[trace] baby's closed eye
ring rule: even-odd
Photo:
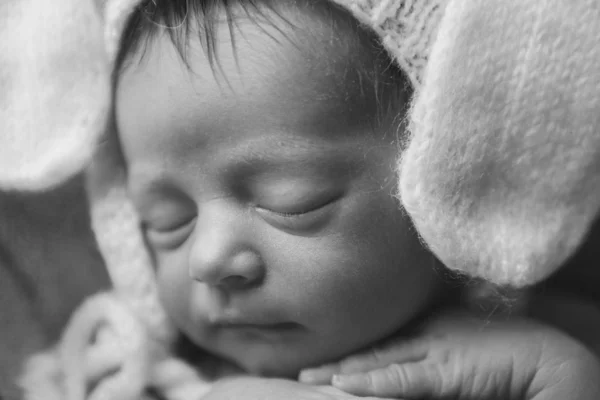
[[[142,228],[148,242],[155,247],[163,249],[171,249],[176,248],[183,244],[187,238],[192,232],[195,224],[196,218],[195,216],[190,216],[185,218],[175,219],[169,222],[164,222],[160,223],[154,222],[142,222]]]
[[[332,214],[334,206],[342,197],[341,195],[333,195],[321,199],[317,197],[308,201],[282,206],[274,206],[256,205],[256,209],[260,216],[267,222],[275,226],[283,229],[298,230],[302,231],[319,229],[327,222]]]
[[[252,200],[255,210],[263,220],[277,228],[294,231],[311,231],[321,228],[329,219],[336,204],[344,197],[345,188],[339,184],[320,179],[301,178],[287,179],[277,177],[273,179],[256,180],[251,186]]]

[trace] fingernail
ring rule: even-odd
[[[363,387],[367,382],[366,378],[364,374],[340,374],[332,376],[332,385],[344,390],[351,389],[359,387]]]
[[[298,380],[299,381],[303,383],[311,383],[313,379],[313,371],[311,370],[303,370],[299,373]]]
[[[327,372],[317,369],[307,369],[301,371],[298,377],[298,380],[303,383],[309,384],[313,384],[322,383],[323,380],[329,378],[326,373]]]

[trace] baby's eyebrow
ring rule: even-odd
[[[242,143],[223,153],[218,151],[213,155],[207,155],[206,168],[220,174],[222,179],[235,182],[257,178],[262,175],[304,176],[308,175],[326,179],[339,180],[358,175],[364,168],[365,163],[363,153],[338,143],[329,145],[308,140],[260,140]],[[156,169],[148,166],[136,166],[130,170],[128,181],[129,192],[134,200],[149,196],[161,197],[170,192],[177,192],[178,190],[167,172],[161,168]]]
[[[354,153],[339,147],[301,142],[280,141],[268,143],[256,147],[250,146],[243,148],[237,148],[228,154],[223,161],[223,170],[227,170],[229,175],[241,178],[272,173],[317,173],[324,176],[339,176],[357,169],[361,163],[362,157],[356,157]]]

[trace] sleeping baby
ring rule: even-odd
[[[115,136],[102,143],[98,153],[118,153],[126,167],[126,190],[139,218],[145,246],[151,254],[161,303],[182,342],[199,351],[178,351],[180,356],[213,383],[205,398],[344,399],[359,396],[411,399],[600,399],[600,360],[582,342],[539,319],[522,315],[475,315],[461,300],[470,288],[453,280],[423,243],[397,197],[398,154],[408,139],[406,115],[418,76],[418,64],[398,63],[384,48],[378,35],[361,24],[351,13],[333,2],[312,0],[268,1],[144,1],[131,16],[124,34],[115,79]],[[437,10],[416,7],[408,12],[423,25],[422,36],[428,36],[427,23]],[[145,383],[145,396],[163,398],[152,387],[154,377]],[[92,390],[106,375],[95,374],[86,392]]]

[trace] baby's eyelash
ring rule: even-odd
[[[323,206],[321,206],[316,208],[309,210],[297,212],[279,212],[274,210],[270,210],[270,211],[283,217],[290,218],[298,217],[309,213],[317,210]]]
[[[192,218],[180,221],[167,227],[160,227],[152,226],[151,222],[145,221],[142,222],[142,228],[145,230],[152,230],[158,233],[166,233],[173,232],[186,227],[189,224],[196,218]]]
[[[323,203],[305,210],[289,212],[283,212],[275,210],[260,206],[257,207],[260,208],[283,217],[288,218],[296,218],[319,210],[337,201],[341,197],[335,197]]]

